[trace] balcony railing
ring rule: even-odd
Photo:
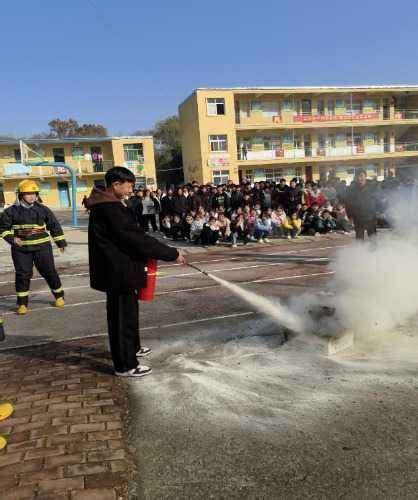
[[[293,116],[293,122],[318,122],[341,121],[355,121],[372,120],[376,120],[380,118],[380,112],[378,111],[369,112],[365,113],[360,113],[347,111],[343,114],[338,115],[336,114],[319,114],[305,113],[297,114]]]
[[[394,118],[400,120],[406,120],[410,119],[413,120],[417,120],[418,118],[418,110],[414,109],[402,109],[396,108],[394,114]]]
[[[300,148],[250,149],[240,148],[237,153],[239,161],[282,160],[292,160],[306,158],[337,157],[341,157],[376,154],[385,154],[418,151],[418,143],[410,142],[390,144],[389,143],[373,144],[368,145],[362,144],[339,146],[331,147],[327,146],[323,147],[318,147],[308,146]]]
[[[0,176],[13,178],[18,177],[36,176],[37,177],[59,176],[68,174],[67,169],[63,167],[35,166],[22,166],[19,162],[9,161],[2,161],[0,165]],[[111,160],[94,161],[90,160],[70,158],[65,162],[75,168],[80,175],[87,174],[104,172],[114,166],[114,162]],[[55,160],[47,158],[46,161],[52,162]]]

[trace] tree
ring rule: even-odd
[[[53,138],[85,137],[104,137],[108,135],[107,129],[101,124],[90,123],[80,124],[75,120],[71,118],[64,120],[57,118],[48,123],[50,130],[46,137]]]
[[[152,135],[155,143],[155,157],[158,182],[161,184],[176,184],[181,183],[184,177],[182,167],[183,167],[182,158],[180,126],[178,116],[174,115],[156,123],[154,129],[145,134],[138,130],[134,135]]]
[[[71,118],[67,120],[62,120],[58,118],[51,120],[48,124],[50,131],[50,137],[64,138],[69,137],[76,137],[76,131],[79,126],[77,121]]]

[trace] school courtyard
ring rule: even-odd
[[[64,310],[53,309],[48,289],[42,279],[32,281],[31,310],[25,318],[14,315],[14,279],[6,245],[0,248],[1,313],[6,327],[7,340],[0,345],[1,395],[16,404],[15,415],[2,423],[2,433],[9,435],[9,447],[0,454],[1,498],[107,499],[206,498],[369,498],[416,498],[418,479],[416,464],[417,417],[416,378],[416,331],[407,327],[368,345],[359,340],[354,347],[329,357],[316,338],[292,336],[286,340],[280,327],[252,306],[195,269],[170,263],[160,264],[156,301],[140,304],[142,340],[154,350],[148,360],[154,372],[146,378],[127,382],[113,377],[107,348],[104,295],[89,288],[86,254],[86,219],[82,218],[80,230],[65,229],[70,243],[67,254],[57,258],[68,302]],[[255,246],[211,249],[193,248],[186,258],[197,266],[263,296],[285,300],[307,292],[325,290],[332,276],[330,265],[339,249],[352,243],[351,236],[331,235]],[[59,215],[65,226],[67,215]]]

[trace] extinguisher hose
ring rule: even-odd
[[[212,277],[205,271],[199,268],[193,264],[188,262],[187,265],[193,269],[206,276],[210,278]]]

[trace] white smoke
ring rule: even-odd
[[[400,190],[390,200],[387,215],[393,229],[380,231],[376,239],[363,242],[355,241],[349,246],[339,250],[329,269],[334,272],[327,293],[307,294],[292,298],[287,305],[276,299],[268,299],[213,276],[215,279],[282,326],[300,334],[334,335],[346,330],[354,332],[358,338],[390,331],[414,318],[418,313],[418,199],[415,189],[408,191],[408,197]],[[335,314],[320,314],[324,307],[335,309]]]

